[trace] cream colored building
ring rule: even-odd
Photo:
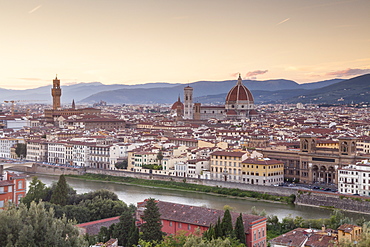
[[[235,152],[217,151],[210,154],[211,159],[211,163],[210,165],[211,179],[218,180],[238,182],[242,182],[242,161],[248,157],[248,152]]]
[[[283,183],[284,177],[284,162],[276,160],[267,158],[260,158],[254,159],[250,158],[242,161],[242,182],[244,183],[262,185],[278,185]]]

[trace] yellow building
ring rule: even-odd
[[[338,241],[340,242],[344,241],[348,241],[352,242],[357,241],[360,239],[362,232],[362,227],[356,225],[348,224],[344,224],[337,228],[338,234]]]
[[[251,184],[266,185],[278,185],[283,183],[284,175],[284,163],[281,161],[266,158],[254,159],[249,158],[243,161],[241,171],[242,169],[242,174],[241,178],[243,183]]]
[[[248,152],[235,152],[217,151],[212,153],[211,154],[211,179],[220,180],[226,181],[241,182],[241,177],[242,173],[241,172],[242,161],[248,157]]]

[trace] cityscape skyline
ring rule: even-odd
[[[1,30],[4,37],[0,49],[2,56],[0,82],[0,88],[21,89],[50,85],[50,78],[59,73],[64,85],[83,82],[100,82],[104,84],[137,84],[155,82],[186,83],[203,80],[214,81],[236,79],[238,72],[245,79],[267,80],[272,79],[287,79],[302,83],[338,78],[346,79],[363,74],[370,73],[370,58],[369,53],[370,33],[366,31],[370,23],[368,13],[370,2],[365,0],[329,1],[237,1],[174,1],[164,0],[159,2],[143,1],[97,1],[60,2],[53,1],[2,1],[0,10]]]

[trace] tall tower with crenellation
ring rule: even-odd
[[[184,119],[193,119],[193,100],[192,102],[193,94],[193,88],[189,86],[188,86],[184,88]]]
[[[53,81],[53,86],[51,90],[52,95],[53,99],[53,109],[56,110],[61,107],[60,99],[61,95],[60,80],[56,77]]]

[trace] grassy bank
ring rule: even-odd
[[[86,174],[82,175],[67,175],[70,177],[80,178],[82,179],[91,180],[106,181],[123,183],[137,185],[156,187],[176,189],[188,191],[196,191],[200,192],[217,194],[236,197],[245,198],[250,198],[266,200],[271,201],[276,201],[286,203],[294,203],[295,199],[295,195],[287,196],[278,196],[261,193],[252,191],[248,191],[237,189],[216,187],[201,185],[186,183],[186,179],[184,179],[184,182],[164,181],[156,180],[149,180],[127,177],[120,177],[104,175],[96,174]]]

